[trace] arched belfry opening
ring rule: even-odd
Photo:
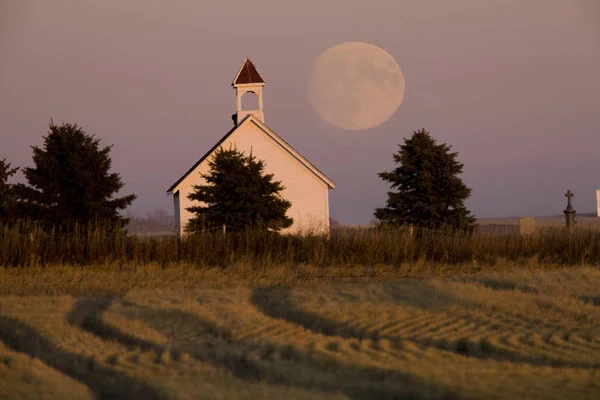
[[[258,97],[254,92],[250,91],[247,91],[242,97],[242,110],[259,110],[259,106]]]
[[[248,114],[252,114],[257,118],[264,123],[264,116],[262,90],[266,83],[259,73],[250,59],[246,58],[242,66],[231,84],[236,90],[236,106],[237,112],[236,125],[240,123]]]

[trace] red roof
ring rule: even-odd
[[[260,75],[256,69],[256,68],[249,58],[246,58],[241,68],[232,83],[232,86],[242,84],[266,83]]]

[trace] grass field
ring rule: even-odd
[[[0,399],[207,399],[337,399],[600,399],[600,268],[502,265],[479,272],[472,266],[414,264],[397,267],[316,268],[305,265],[265,270],[240,266],[230,269],[148,266],[129,269],[59,267],[0,270]]]
[[[565,226],[565,217],[561,215],[561,216],[534,217],[537,226],[542,227],[554,227]],[[477,223],[481,225],[493,224],[510,225],[518,226],[520,217],[508,218],[481,218],[477,220]],[[596,216],[591,216],[589,213],[584,215],[576,215],[576,225],[586,228],[591,227],[600,227],[600,219]]]
[[[519,222],[520,218],[516,217],[512,218],[482,218],[477,220],[481,232],[516,233],[518,232]],[[537,229],[565,227],[565,216],[547,216],[545,217],[534,217]],[[584,229],[599,230],[600,228],[600,218],[593,216],[588,213],[583,215],[576,215],[576,227]]]
[[[396,266],[423,262],[435,264],[473,264],[489,266],[511,262],[527,263],[531,260],[546,264],[573,266],[598,263],[600,259],[600,230],[584,226],[568,231],[560,227],[544,226],[533,234],[521,236],[516,226],[482,225],[477,232],[455,232],[408,228],[386,229],[345,228],[333,230],[330,235],[282,235],[254,230],[230,230],[224,235],[219,231],[206,231],[178,240],[175,236],[155,237],[140,237],[117,229],[99,225],[79,226],[72,232],[61,232],[54,229],[46,230],[36,224],[22,223],[11,226],[0,226],[0,267],[26,268],[59,265],[99,266],[110,264],[122,266],[144,266],[155,262],[166,268],[172,265],[192,264],[198,267],[227,267],[241,263],[263,268],[283,265],[291,268],[300,264],[345,267],[356,265],[374,266],[379,264]]]

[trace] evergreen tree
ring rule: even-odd
[[[124,209],[134,201],[137,196],[133,194],[118,198],[112,198],[124,185],[118,173],[110,172],[112,162],[109,153],[113,146],[99,147],[99,139],[87,134],[76,124],[63,124],[58,126],[51,122],[48,135],[43,137],[44,141],[43,148],[32,146],[35,168],[24,168],[24,174],[29,185],[19,184],[15,185],[18,198],[19,213],[21,217],[31,219],[45,226],[52,226],[70,229],[76,223],[83,224],[98,222],[122,226],[128,221],[117,212]]]
[[[189,199],[204,203],[204,205],[192,206],[186,210],[195,214],[185,229],[189,232],[201,231],[202,229],[220,227],[224,225],[239,229],[253,228],[263,230],[270,230],[277,231],[292,225],[293,219],[286,216],[286,212],[292,204],[279,196],[279,192],[284,189],[281,182],[273,181],[273,174],[263,175],[264,169],[264,162],[256,159],[252,154],[246,156],[236,149],[225,150],[221,147],[216,152],[208,164],[210,169],[208,173],[200,175],[205,179],[207,185],[194,185],[194,192],[189,195]]]
[[[376,208],[375,217],[385,225],[398,226],[404,224],[410,224],[414,226],[432,229],[451,229],[470,230],[474,228],[475,219],[465,207],[463,202],[471,195],[471,189],[466,186],[458,176],[462,172],[463,164],[457,161],[457,153],[450,152],[451,147],[446,144],[438,144],[426,130],[422,129],[413,133],[412,137],[405,140],[404,145],[399,145],[400,149],[393,157],[395,163],[399,165],[393,171],[378,173],[379,177],[391,183],[391,188],[397,191],[388,192],[387,206],[383,208]]]
[[[0,222],[7,222],[14,218],[14,192],[13,185],[8,183],[8,179],[18,171],[18,168],[11,168],[11,164],[6,161],[6,159],[0,160]]]

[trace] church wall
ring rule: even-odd
[[[285,188],[280,194],[284,198],[290,201],[292,205],[288,210],[287,215],[294,219],[294,224],[281,233],[301,233],[311,230],[317,233],[329,233],[329,213],[328,188],[326,184],[318,178],[284,149],[275,142],[257,126],[252,121],[240,126],[223,144],[223,149],[228,149],[230,144],[249,155],[251,150],[254,156],[265,162],[265,174],[273,173],[275,180],[282,182]],[[204,184],[204,179],[199,175],[208,173],[208,162],[209,157],[204,161],[178,185],[180,210],[179,209],[181,233],[192,216],[186,209],[196,203],[188,199],[188,195],[193,191],[193,185]]]
[[[176,232],[180,232],[181,231],[181,227],[180,204],[180,193],[178,192],[174,194],[174,212],[176,227]]]

